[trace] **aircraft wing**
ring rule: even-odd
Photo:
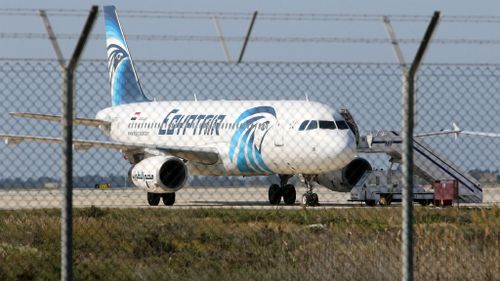
[[[57,122],[61,122],[61,116],[59,115],[39,114],[35,113],[15,112],[10,112],[9,114],[14,117],[29,118],[43,120],[53,121]],[[108,127],[110,126],[110,122],[102,120],[97,119],[85,118],[74,118],[73,123],[76,125],[81,125],[99,127]]]
[[[442,135],[450,134],[461,135],[484,136],[485,137],[500,138],[500,133],[488,132],[471,131],[457,130],[451,130],[445,131],[447,130],[444,131],[432,132],[415,134],[414,137],[424,137]]]
[[[422,133],[416,134],[413,136],[418,137],[423,137],[441,135],[450,134],[454,134],[456,139],[460,134],[464,135],[481,136],[485,137],[500,138],[500,133],[490,132],[469,131],[462,130],[455,124],[457,123],[453,123],[453,129],[451,130],[445,130],[436,132]]]
[[[457,134],[459,134],[463,132],[464,131],[458,130],[445,130],[441,131],[431,132],[420,133],[414,134],[414,137],[425,137],[442,135]]]
[[[500,138],[500,133],[489,132],[485,132],[467,131],[463,131],[460,133],[464,135],[481,136],[497,138]]]
[[[146,144],[134,143],[128,143],[109,141],[81,140],[74,138],[73,143],[75,150],[86,150],[92,148],[109,148],[119,150],[123,152],[135,150],[154,149],[180,158],[202,164],[212,165],[219,161],[219,154],[217,148],[213,147],[201,147],[179,146],[158,146]],[[14,135],[0,134],[0,138],[4,139],[5,143],[15,145],[25,141],[41,142],[53,144],[62,144],[63,139],[59,138],[21,135]]]

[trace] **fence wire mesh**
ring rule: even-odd
[[[75,126],[74,183],[74,279],[135,280],[293,279],[304,280],[389,280],[401,278],[400,132],[402,116],[402,72],[397,64],[249,63],[234,65],[206,62],[139,61],[136,66],[144,92],[154,102],[112,107],[107,65],[100,61],[84,61],[79,65],[76,76],[75,118],[80,125]],[[445,65],[422,65],[416,84],[415,173],[415,279],[456,280],[499,280],[499,242],[500,162],[498,114],[500,110],[500,65]],[[55,280],[60,275],[60,189],[61,149],[57,143],[61,135],[60,114],[61,75],[56,61],[2,60],[0,64],[1,114],[0,133],[5,141],[0,147],[2,158],[0,173],[0,280]],[[115,92],[116,103],[137,99],[126,94],[133,91],[133,80],[113,82],[111,88],[122,82],[125,94]]]

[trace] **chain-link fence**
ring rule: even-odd
[[[74,279],[189,280],[237,279],[356,280],[389,280],[401,277],[401,174],[402,72],[397,64],[248,63],[235,65],[201,62],[139,61],[136,66],[144,92],[151,102],[117,105],[139,100],[125,93],[135,91],[128,87],[121,93],[115,81],[110,87],[114,89],[113,107],[106,63],[99,61],[83,61],[78,68],[76,78],[74,165]],[[499,280],[499,242],[500,162],[498,114],[500,110],[500,65],[423,65],[419,73],[416,88],[416,123],[414,145],[416,185],[414,189],[415,202],[424,206],[415,208],[415,278],[442,280]],[[59,121],[61,80],[58,63],[54,61],[5,60],[0,62],[1,116],[0,133],[5,141],[0,147],[0,280],[50,280],[59,277],[60,242],[59,227],[61,153],[59,143],[61,128]]]

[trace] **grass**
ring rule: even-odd
[[[401,257],[400,233],[401,217],[399,208],[382,208],[291,210],[193,209],[189,210],[147,209],[104,209],[92,207],[74,210],[74,280],[334,280],[385,280],[400,279]],[[500,209],[494,207],[489,209],[461,209],[415,208],[415,280],[500,280]],[[60,278],[60,210],[31,210],[27,211],[0,211],[0,280],[55,280]]]

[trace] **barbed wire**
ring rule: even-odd
[[[276,21],[366,21],[370,22],[375,21],[381,21],[383,16],[388,16],[392,21],[415,22],[427,22],[431,17],[430,15],[390,14],[386,15],[380,14],[353,14],[311,13],[264,13],[259,13],[259,20]],[[141,18],[183,19],[209,19],[216,15],[219,19],[236,20],[248,20],[251,16],[251,12],[231,12],[209,11],[175,11],[129,10],[120,10],[120,17]],[[478,16],[456,15],[442,15],[441,21],[449,22],[486,23],[500,23],[500,16]],[[44,9],[49,16],[76,17],[82,17],[87,16],[89,10],[81,9]],[[0,15],[7,16],[38,16],[39,9],[13,8],[0,8]]]
[[[284,37],[262,36],[256,36],[248,39],[253,42],[268,43],[339,43],[348,44],[352,43],[371,44],[386,44],[391,42],[388,38],[336,37]],[[216,36],[190,35],[178,35],[131,34],[126,37],[130,40],[149,41],[174,41],[197,42],[217,42],[221,39]],[[496,44],[500,44],[500,39],[481,39],[451,38],[436,38],[432,40],[434,44],[478,44],[482,45],[486,44],[491,45]],[[49,35],[42,33],[0,33],[0,39],[48,39]],[[412,38],[397,39],[400,44],[419,44],[422,39]],[[79,38],[79,34],[67,33],[57,34],[57,38],[65,40]],[[227,36],[223,39],[228,42],[240,42],[246,39],[242,36]],[[92,34],[89,38],[95,40],[105,40],[105,34]]]

